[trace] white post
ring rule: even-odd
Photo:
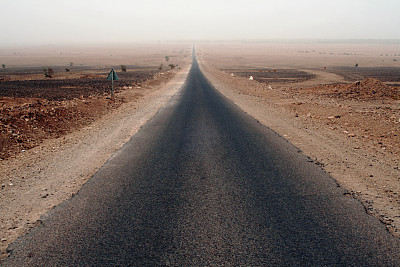
[[[114,93],[113,90],[114,92],[113,87],[113,82],[114,78],[113,80],[114,76],[114,71],[112,68],[111,77],[112,84],[111,97],[113,98]]]

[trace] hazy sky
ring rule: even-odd
[[[400,39],[400,0],[233,0],[229,1],[215,0],[200,0],[196,1],[184,0],[20,0],[0,0],[0,45],[59,44],[118,42],[134,42],[150,40],[259,39],[303,38],[354,39]]]

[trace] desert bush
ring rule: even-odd
[[[4,64],[2,64],[2,68],[6,68],[6,65]]]
[[[160,64],[159,69],[160,70],[164,69],[163,68],[163,64]]]
[[[45,77],[52,78],[54,73],[54,72],[52,68],[46,68],[48,69],[44,69],[44,73]]]
[[[359,65],[357,62],[355,65],[355,67],[356,69]]]
[[[71,70],[69,68],[65,68],[66,72],[69,72]]]
[[[172,70],[173,69],[175,68],[175,64],[169,64],[169,66]]]
[[[120,65],[121,70],[124,72],[128,71],[127,70],[127,67],[124,65]]]
[[[165,59],[168,63],[169,59],[169,56],[165,56]]]

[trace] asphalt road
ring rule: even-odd
[[[274,132],[258,123],[217,92],[205,78],[195,61],[181,93],[174,98],[94,175],[78,194],[43,216],[42,223],[9,247],[12,255],[2,264],[6,266],[88,266],[111,265],[152,266],[321,266],[329,265],[374,266],[400,266],[400,241],[389,234],[378,220],[366,213],[364,207],[350,196],[328,175],[296,148]]]

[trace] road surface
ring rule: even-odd
[[[152,266],[301,266],[307,265],[400,266],[400,241],[388,233],[379,221],[366,213],[364,207],[337,185],[333,179],[297,149],[273,131],[261,125],[217,92],[204,77],[195,60],[183,89],[168,104],[104,165],[74,197],[55,208],[42,217],[42,223],[9,247],[11,253],[4,266],[84,266],[113,265]]]

